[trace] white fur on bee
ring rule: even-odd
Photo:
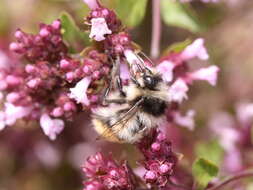
[[[131,83],[129,86],[126,86],[122,89],[127,93],[126,95],[126,99],[127,101],[131,101],[135,99],[137,97],[144,96],[149,96],[164,100],[164,101],[168,102],[169,100],[169,96],[168,94],[169,88],[166,84],[162,83],[159,83],[158,85],[159,91],[155,91],[147,90],[143,91],[142,89],[137,87],[136,85]]]
[[[137,142],[153,128],[160,125],[161,123],[165,121],[165,117],[163,116],[159,117],[155,117],[149,114],[142,112],[138,111],[125,123],[122,121],[115,125],[111,128],[106,122],[103,122],[103,120],[109,119],[110,123],[116,123],[118,120],[124,113],[121,114],[117,114],[119,110],[120,110],[128,107],[126,105],[120,109],[119,108],[118,106],[114,107],[112,106],[113,109],[109,110],[104,108],[98,108],[96,111],[96,117],[92,120],[95,130],[101,135],[108,140],[114,142],[121,142],[119,141],[133,143]],[[139,129],[139,122],[140,124],[141,122],[144,127],[143,129]]]

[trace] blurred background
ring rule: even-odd
[[[210,126],[213,120],[222,114],[229,118],[234,128],[238,127],[238,118],[236,118],[237,105],[244,102],[249,103],[253,102],[253,38],[252,34],[253,28],[253,0],[225,0],[218,3],[202,3],[197,1],[190,4],[205,29],[198,33],[194,34],[184,29],[163,24],[162,37],[162,50],[175,42],[183,41],[188,38],[193,38],[201,37],[205,38],[208,51],[210,55],[210,63],[218,65],[221,69],[217,86],[212,87],[203,82],[196,83],[190,90],[189,99],[183,103],[181,110],[196,109],[196,127],[194,131],[176,126],[168,126],[168,134],[173,144],[175,151],[186,155],[182,161],[182,167],[188,167],[197,155],[208,155],[223,168],[224,151],[217,141],[218,136],[211,132]],[[63,189],[74,190],[81,189],[83,178],[81,168],[83,161],[90,155],[98,151],[107,152],[112,152],[116,159],[128,159],[131,165],[136,167],[136,160],[140,158],[137,151],[131,146],[113,144],[95,140],[96,135],[91,126],[89,117],[87,113],[81,113],[74,121],[70,122],[56,141],[50,141],[36,123],[25,123],[21,121],[10,127],[0,132],[0,190],[46,190],[57,190]],[[86,5],[80,0],[0,0],[0,61],[5,58],[1,54],[8,54],[8,44],[14,40],[13,36],[16,29],[21,27],[23,31],[31,33],[38,31],[38,23],[49,23],[58,17],[62,11],[66,11],[73,17],[80,28],[84,29],[84,18],[88,11]],[[134,41],[141,45],[145,53],[149,54],[151,35],[151,2],[148,2],[144,19],[139,25],[130,29]],[[252,160],[253,154],[251,140],[250,144],[240,144],[240,147],[247,147],[240,153],[244,154],[241,169],[253,166]],[[103,0],[103,4],[113,7],[112,0]],[[215,125],[223,125],[219,123]]]

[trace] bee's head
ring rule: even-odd
[[[148,72],[144,72],[139,74],[140,75],[137,75],[135,79],[136,79],[135,84],[144,89],[153,90],[155,91],[158,90],[157,88],[160,82],[162,82],[162,80],[161,76],[157,73],[156,73],[153,71],[149,70]]]

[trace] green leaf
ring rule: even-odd
[[[193,10],[190,6],[190,5],[185,3],[181,3],[176,0],[161,0],[161,11],[163,20],[166,24],[170,26],[174,26],[182,28],[189,30],[193,32],[200,32],[201,28],[198,20]]]
[[[165,55],[166,55],[172,52],[178,53],[182,51],[189,45],[193,42],[191,41],[193,40],[187,39],[186,40],[181,42],[177,42],[172,44],[167,48],[164,50],[162,54]]]
[[[116,9],[117,14],[124,24],[125,25],[129,27],[134,27],[141,23],[144,17],[146,12],[147,0],[115,0],[115,4],[114,8]]]
[[[62,12],[60,15],[60,19],[62,23],[62,32],[64,40],[69,43],[70,47],[72,47],[79,43],[87,44],[89,40],[88,35],[87,33],[81,31],[76,24],[72,17],[66,12]]]
[[[220,145],[216,140],[211,141],[206,143],[198,143],[196,146],[195,151],[197,156],[200,157],[207,159],[211,161],[217,165],[219,166],[220,165],[223,158],[224,152],[224,151]]]
[[[203,158],[198,158],[194,163],[192,167],[193,176],[194,176],[199,188],[197,189],[204,189],[207,185],[209,181],[213,178],[217,176],[218,172],[218,168],[215,164],[210,161]]]

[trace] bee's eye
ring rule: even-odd
[[[150,89],[154,89],[156,85],[156,82],[153,77],[149,76],[144,76],[144,83],[146,87]]]

